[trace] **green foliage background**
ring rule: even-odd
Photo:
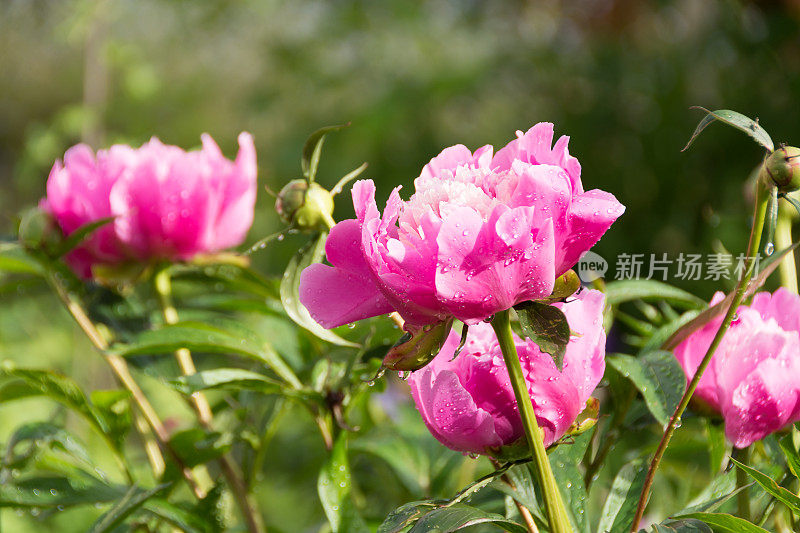
[[[254,133],[258,152],[260,184],[276,190],[299,173],[299,152],[308,133],[323,125],[352,121],[351,128],[328,137],[318,180],[328,186],[364,160],[371,165],[364,176],[377,180],[379,205],[397,183],[409,189],[422,166],[445,146],[461,142],[473,149],[487,142],[501,147],[515,132],[542,120],[556,123],[556,134],[571,135],[570,150],[581,160],[585,186],[612,191],[628,210],[595,250],[612,261],[618,253],[708,252],[720,245],[735,252],[744,249],[748,208],[743,195],[743,181],[762,156],[759,148],[736,132],[716,125],[686,153],[679,153],[701,115],[687,107],[730,108],[758,118],[775,140],[793,142],[800,117],[800,10],[794,2],[589,0],[572,2],[474,1],[318,1],[6,0],[0,3],[0,233],[10,234],[19,208],[37,203],[51,165],[71,145],[83,139],[98,147],[117,142],[140,144],[153,135],[184,148],[198,145],[200,132],[209,132],[232,157],[238,131]],[[114,383],[101,362],[48,295],[0,292],[0,359],[61,370],[89,388],[109,388]],[[316,496],[316,474],[325,457],[309,420],[298,414],[275,437],[258,498],[268,517],[289,531],[313,530],[325,520]],[[672,457],[687,459],[666,466],[676,479],[699,477],[675,490],[684,504],[702,483],[698,455],[706,452],[695,437],[678,437]],[[42,531],[42,522],[55,531],[92,521],[98,513],[78,509],[39,523],[0,509],[2,527],[9,531]],[[45,401],[27,400],[0,411],[0,441],[23,420],[48,419],[53,408]],[[290,238],[255,256],[256,268],[273,275],[281,272],[300,241]],[[269,196],[261,190],[251,242],[281,227]],[[180,402],[153,385],[157,405],[176,419],[189,417]],[[433,442],[407,405],[395,416],[423,439]],[[388,476],[385,466],[360,458],[354,465],[374,481]],[[387,490],[401,502],[409,494],[373,481],[362,490]],[[70,420],[94,451],[104,449],[77,420]],[[715,287],[708,282],[682,284],[708,298]],[[337,203],[337,219],[353,216],[345,194]],[[298,340],[273,324],[288,353]],[[462,487],[473,473],[461,471],[451,487]],[[612,477],[622,463],[606,467]],[[111,457],[98,457],[113,470]]]

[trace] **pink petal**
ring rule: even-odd
[[[612,194],[599,190],[591,190],[581,195],[574,197],[569,212],[569,222],[570,230],[568,236],[560,242],[556,254],[558,265],[556,272],[557,276],[562,274],[574,266],[583,254],[596,244],[617,218],[625,211],[625,207],[617,201]]]
[[[603,325],[603,312],[605,304],[605,298],[602,292],[594,290],[584,289],[564,303],[554,304],[563,311],[573,334],[567,347],[563,362],[562,374],[570,379],[578,391],[581,404],[586,402],[602,378],[605,370],[605,345],[606,337]]]

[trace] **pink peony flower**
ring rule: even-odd
[[[738,448],[743,448],[789,424],[800,420],[800,316],[800,296],[780,287],[773,295],[765,292],[756,294],[750,306],[740,306],[737,311],[737,317],[726,334],[699,382],[695,396],[720,413],[725,420],[726,437]],[[690,380],[698,367],[719,327],[722,316],[692,334],[675,349],[675,355]],[[716,304],[724,298],[723,293],[716,293],[710,304]]]
[[[59,160],[54,164],[47,182],[47,195],[41,206],[51,213],[64,233],[68,235],[83,225],[107,217],[115,217],[113,222],[96,231],[66,258],[81,277],[90,278],[93,264],[116,265],[128,261],[187,260],[198,254],[214,252],[240,244],[252,224],[256,191],[256,157],[252,137],[245,132],[239,135],[240,150],[235,162],[226,159],[210,136],[202,135],[203,149],[188,152],[174,146],[165,145],[155,138],[138,149],[123,145],[116,145],[95,155],[88,146],[80,144],[66,151],[63,165]]]
[[[427,367],[412,373],[408,380],[416,406],[433,436],[449,448],[466,453],[504,455],[502,448],[524,443],[524,434],[521,419],[502,354],[491,326],[485,323],[470,326],[464,350],[453,360],[453,356],[460,337],[452,331],[442,350]],[[555,304],[564,312],[574,334],[567,347],[562,372],[558,370],[550,355],[541,352],[533,341],[516,339],[516,345],[539,424],[544,433],[544,445],[549,446],[560,438],[583,410],[588,399],[603,375],[605,367],[605,334],[602,323],[604,295],[596,290],[582,290],[567,304]]]
[[[371,180],[355,182],[352,193],[357,218],[340,222],[332,229],[325,248],[330,266],[315,263],[302,272],[299,298],[318,322],[327,328],[397,310],[408,323],[417,325],[433,323],[452,316],[472,324],[520,302],[550,295],[555,278],[574,266],[582,254],[594,245],[625,209],[612,195],[599,190],[583,192],[579,163],[567,150],[568,137],[561,137],[552,148],[553,124],[539,123],[492,156],[493,148],[487,145],[471,153],[463,144],[447,148],[425,166],[415,182],[415,193],[405,202],[394,189],[381,216],[374,199],[375,187]]]

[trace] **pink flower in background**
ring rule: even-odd
[[[447,447],[461,452],[495,455],[501,447],[510,446],[524,438],[523,427],[501,351],[491,326],[485,323],[470,326],[465,347],[455,360],[451,360],[460,339],[456,332],[451,332],[445,346],[429,365],[412,373],[408,380],[416,406],[433,436]],[[605,367],[605,335],[602,322],[604,294],[593,290],[583,290],[569,303],[555,305],[563,311],[573,332],[564,357],[563,371],[559,372],[550,355],[541,352],[535,342],[514,338],[539,425],[544,432],[544,445],[549,446],[560,438],[583,410],[587,401],[603,375]]]
[[[174,146],[165,145],[155,138],[138,149],[123,145],[116,145],[95,154],[84,144],[70,148],[65,155],[63,164],[58,160],[51,171],[47,184],[47,196],[42,203],[43,208],[52,213],[63,232],[68,235],[83,225],[107,217],[115,217],[113,222],[99,229],[66,258],[79,275],[89,278],[94,264],[115,265],[128,261],[187,260],[198,254],[215,252],[241,244],[252,223],[256,191],[256,156],[252,137],[245,132],[239,135],[239,152],[235,162],[226,159],[210,136],[202,135],[202,149],[188,152]]]
[[[409,324],[430,324],[452,316],[472,324],[523,301],[549,296],[556,277],[573,267],[583,253],[593,246],[625,209],[612,195],[599,190],[584,192],[580,178],[580,164],[567,150],[568,137],[562,137],[553,145],[553,124],[539,123],[495,154],[487,144],[473,153],[461,144],[446,149],[426,165],[415,182],[415,192],[407,202],[400,199],[398,188],[393,191],[381,215],[374,199],[375,187],[371,180],[356,182],[352,192],[357,219],[342,221],[333,228],[326,244],[327,257],[332,266],[313,264],[301,274],[300,299],[317,322],[328,328],[397,310]]]
[[[800,296],[780,287],[773,295],[765,292],[756,294],[750,306],[739,306],[736,319],[726,334],[699,382],[695,395],[724,417],[726,437],[738,448],[742,448],[800,419]],[[675,355],[690,380],[698,367],[719,327],[722,316],[692,334],[676,348]],[[715,305],[724,298],[723,293],[716,293],[710,304]]]

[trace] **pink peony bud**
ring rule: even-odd
[[[750,306],[740,306],[737,311],[737,317],[724,337],[699,383],[695,396],[724,417],[726,435],[735,447],[742,448],[800,419],[800,311],[800,296],[780,287],[772,296],[766,292],[756,294]],[[704,356],[722,320],[720,316],[692,334],[675,349],[675,356],[687,374],[687,380],[691,379]],[[724,298],[723,293],[716,293],[710,304],[716,304]]]
[[[556,278],[569,270],[625,210],[611,194],[597,190],[584,192],[580,179],[580,164],[567,151],[568,137],[562,137],[552,146],[553,124],[539,123],[494,155],[492,146],[484,146],[473,153],[461,144],[446,149],[426,165],[415,182],[415,193],[404,202],[395,188],[381,215],[374,199],[375,187],[371,180],[356,182],[352,191],[357,218],[340,222],[331,232],[325,248],[331,266],[313,264],[301,274],[300,299],[319,323],[328,328],[395,310],[410,324],[428,324],[454,317],[473,324],[520,302],[550,296]]]
[[[466,345],[456,359],[452,360],[460,339],[458,334],[452,332],[440,353],[423,369],[412,373],[408,381],[416,405],[432,435],[449,448],[466,453],[486,454],[512,460],[516,454],[526,450],[522,423],[501,351],[491,326],[484,322],[469,328]],[[533,341],[516,339],[516,346],[534,406],[538,423],[544,434],[544,445],[549,446],[562,437],[583,411],[590,396],[603,375],[605,367],[605,334],[602,323],[604,296],[599,291],[583,290],[571,302],[554,304],[565,313],[573,334],[565,353],[563,371],[559,372],[550,355],[541,352]]]
[[[81,144],[66,151],[63,164],[59,160],[54,165],[47,182],[47,196],[41,205],[52,213],[64,234],[68,235],[83,225],[107,217],[115,217],[113,222],[96,231],[66,258],[81,277],[91,277],[93,265],[115,266],[130,261],[187,260],[198,254],[215,252],[240,244],[252,224],[256,191],[256,156],[252,137],[245,132],[239,135],[240,150],[235,162],[226,159],[210,136],[202,135],[202,149],[188,152],[174,146],[165,145],[155,138],[138,149],[123,145],[116,145],[95,155],[88,146]]]

